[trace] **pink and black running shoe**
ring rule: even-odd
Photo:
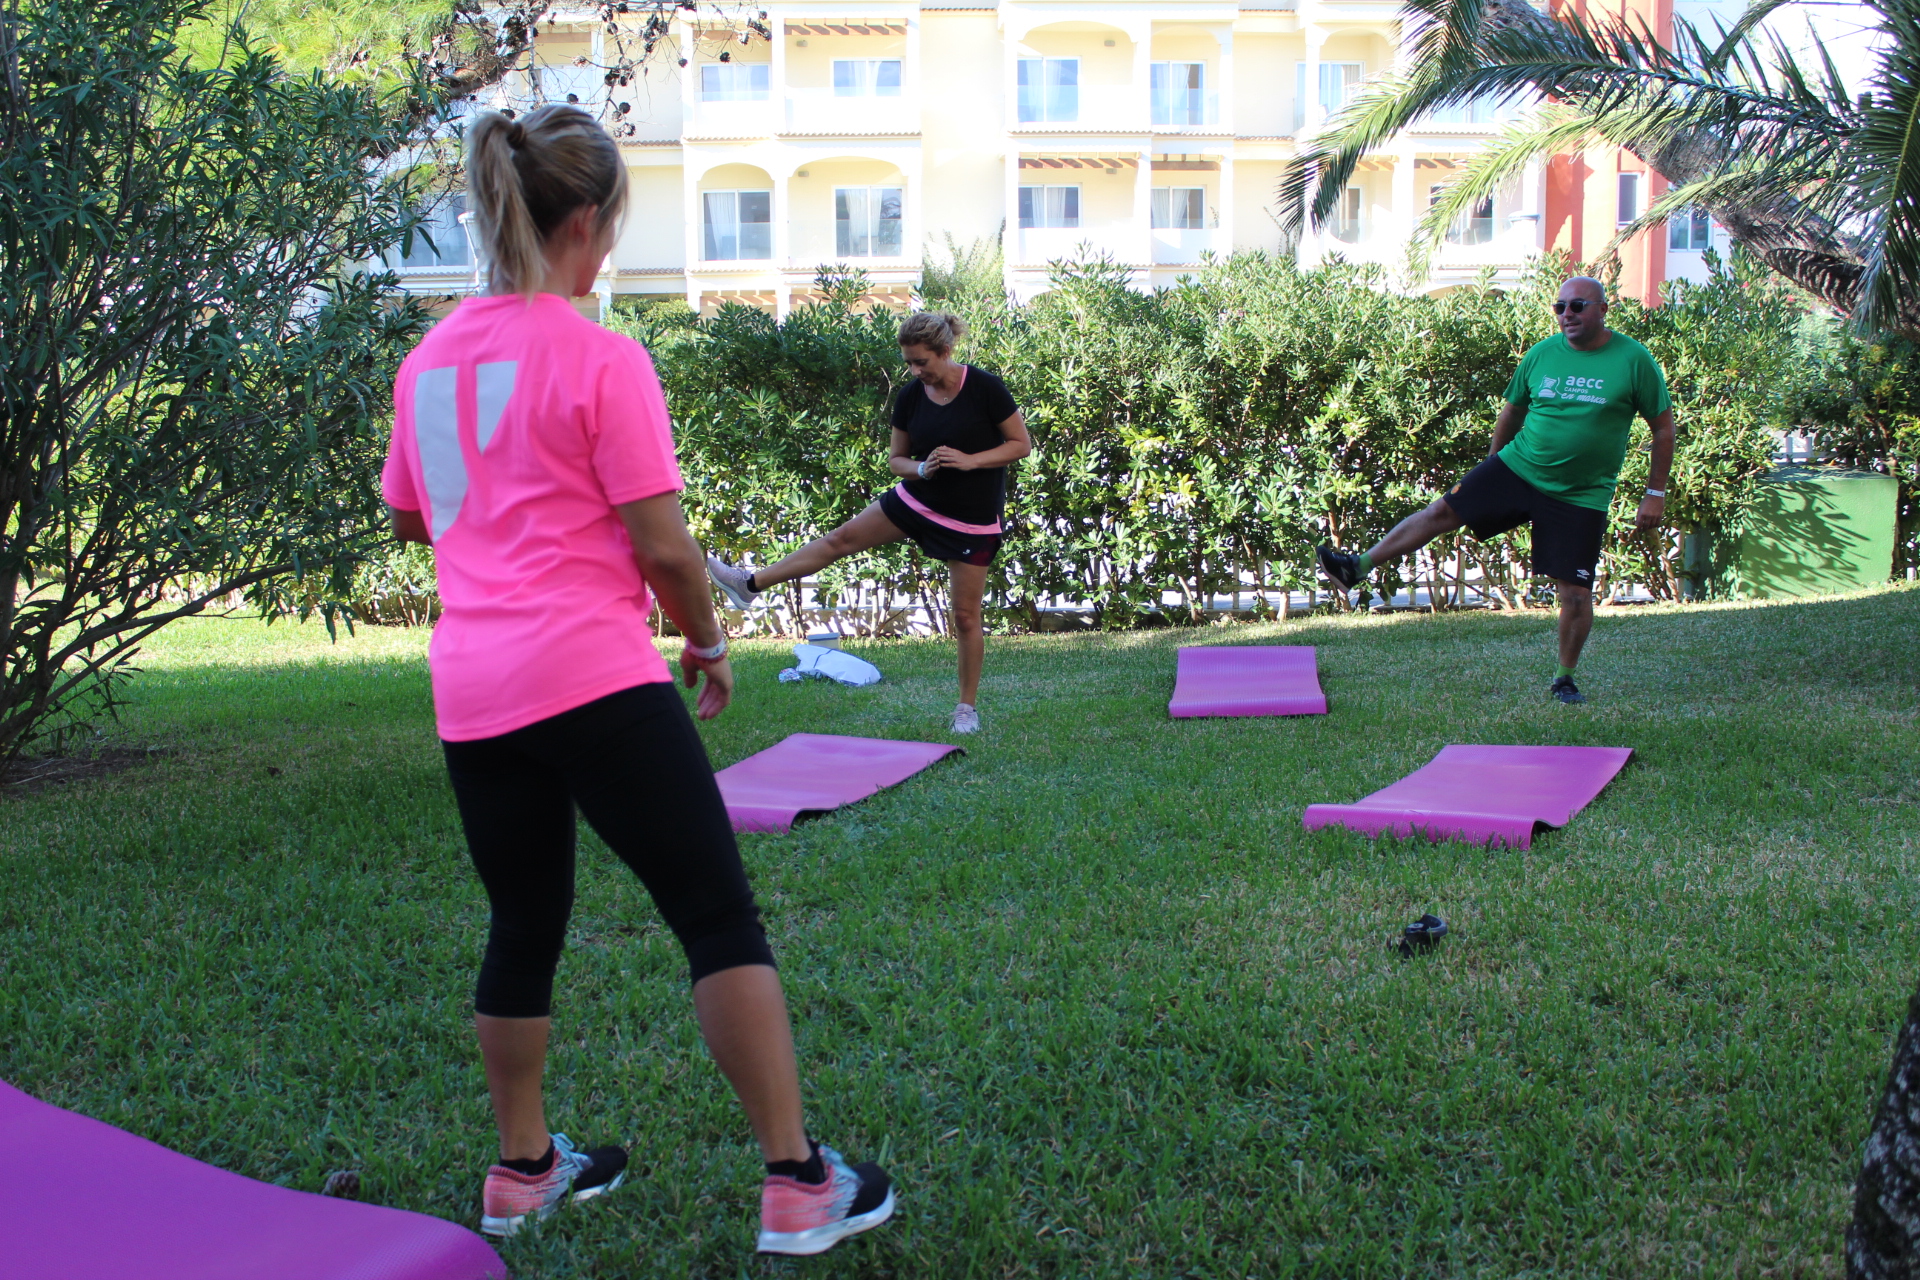
[[[768,1176],[763,1183],[761,1227],[757,1251],[770,1254],[807,1255],[822,1253],[843,1239],[880,1225],[894,1213],[895,1199],[888,1174],[875,1163],[850,1166],[839,1153],[821,1143],[817,1148],[829,1174],[825,1182],[815,1185],[784,1175]]]
[[[575,1203],[585,1201],[615,1189],[623,1181],[628,1159],[625,1149],[615,1146],[600,1147],[587,1152],[576,1151],[565,1134],[553,1134],[554,1162],[545,1174],[527,1175],[497,1164],[489,1169],[484,1184],[481,1229],[487,1235],[502,1237],[515,1235],[530,1216],[536,1221],[547,1218],[569,1194]]]

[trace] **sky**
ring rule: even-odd
[[[1868,6],[1846,0],[1795,0],[1779,9],[1765,25],[1785,43],[1802,67],[1813,73],[1819,66],[1819,50],[1824,45],[1855,97],[1873,76],[1878,18]],[[1683,18],[1711,34],[1715,17],[1729,25],[1746,7],[1737,0],[1674,0],[1675,18]]]

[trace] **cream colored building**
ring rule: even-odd
[[[1125,264],[1140,287],[1169,285],[1212,253],[1283,249],[1274,196],[1284,162],[1364,80],[1395,65],[1402,21],[1396,0],[1256,0],[1265,7],[1236,7],[1203,0],[1008,0],[997,7],[943,7],[872,0],[769,1],[770,40],[715,18],[683,12],[660,49],[686,55],[653,58],[628,86],[603,84],[612,36],[584,14],[542,29],[533,81],[503,85],[499,103],[572,97],[595,112],[610,107],[636,130],[622,141],[632,177],[630,216],[600,283],[600,300],[678,297],[707,312],[731,298],[783,312],[808,293],[823,263],[864,268],[879,293],[905,301],[919,280],[924,253],[1002,236],[1008,289],[1023,300],[1046,289],[1049,261],[1091,251]],[[1501,127],[1488,111],[1470,110],[1409,132],[1355,175],[1335,225],[1298,246],[1305,262],[1334,253],[1397,267],[1434,187]],[[1542,247],[1542,175],[1534,173],[1453,232],[1422,288],[1446,288],[1490,266],[1509,276]],[[424,254],[402,272],[420,290],[448,288],[466,258],[456,237],[446,236],[445,262]]]

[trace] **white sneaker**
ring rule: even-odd
[[[962,703],[957,705],[952,717],[951,731],[956,734],[970,734],[979,732],[981,727],[980,717],[975,707],[969,704]]]
[[[706,558],[706,565],[709,578],[735,608],[743,610],[748,609],[759,593],[748,586],[750,572],[728,564],[710,553]]]

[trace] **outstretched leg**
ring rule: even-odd
[[[1318,557],[1322,568],[1333,581],[1344,589],[1354,587],[1378,565],[1410,554],[1443,534],[1459,529],[1466,523],[1443,497],[1393,527],[1383,539],[1367,552],[1356,554],[1325,545],[1319,548]]]
[[[1425,508],[1397,524],[1366,555],[1373,566],[1409,555],[1438,537],[1461,528],[1464,522],[1443,497],[1435,500]]]
[[[903,539],[905,535],[883,512],[878,502],[874,502],[858,515],[823,537],[812,541],[770,566],[752,572],[751,590],[758,592],[777,584],[805,577],[839,560],[868,549]]]

